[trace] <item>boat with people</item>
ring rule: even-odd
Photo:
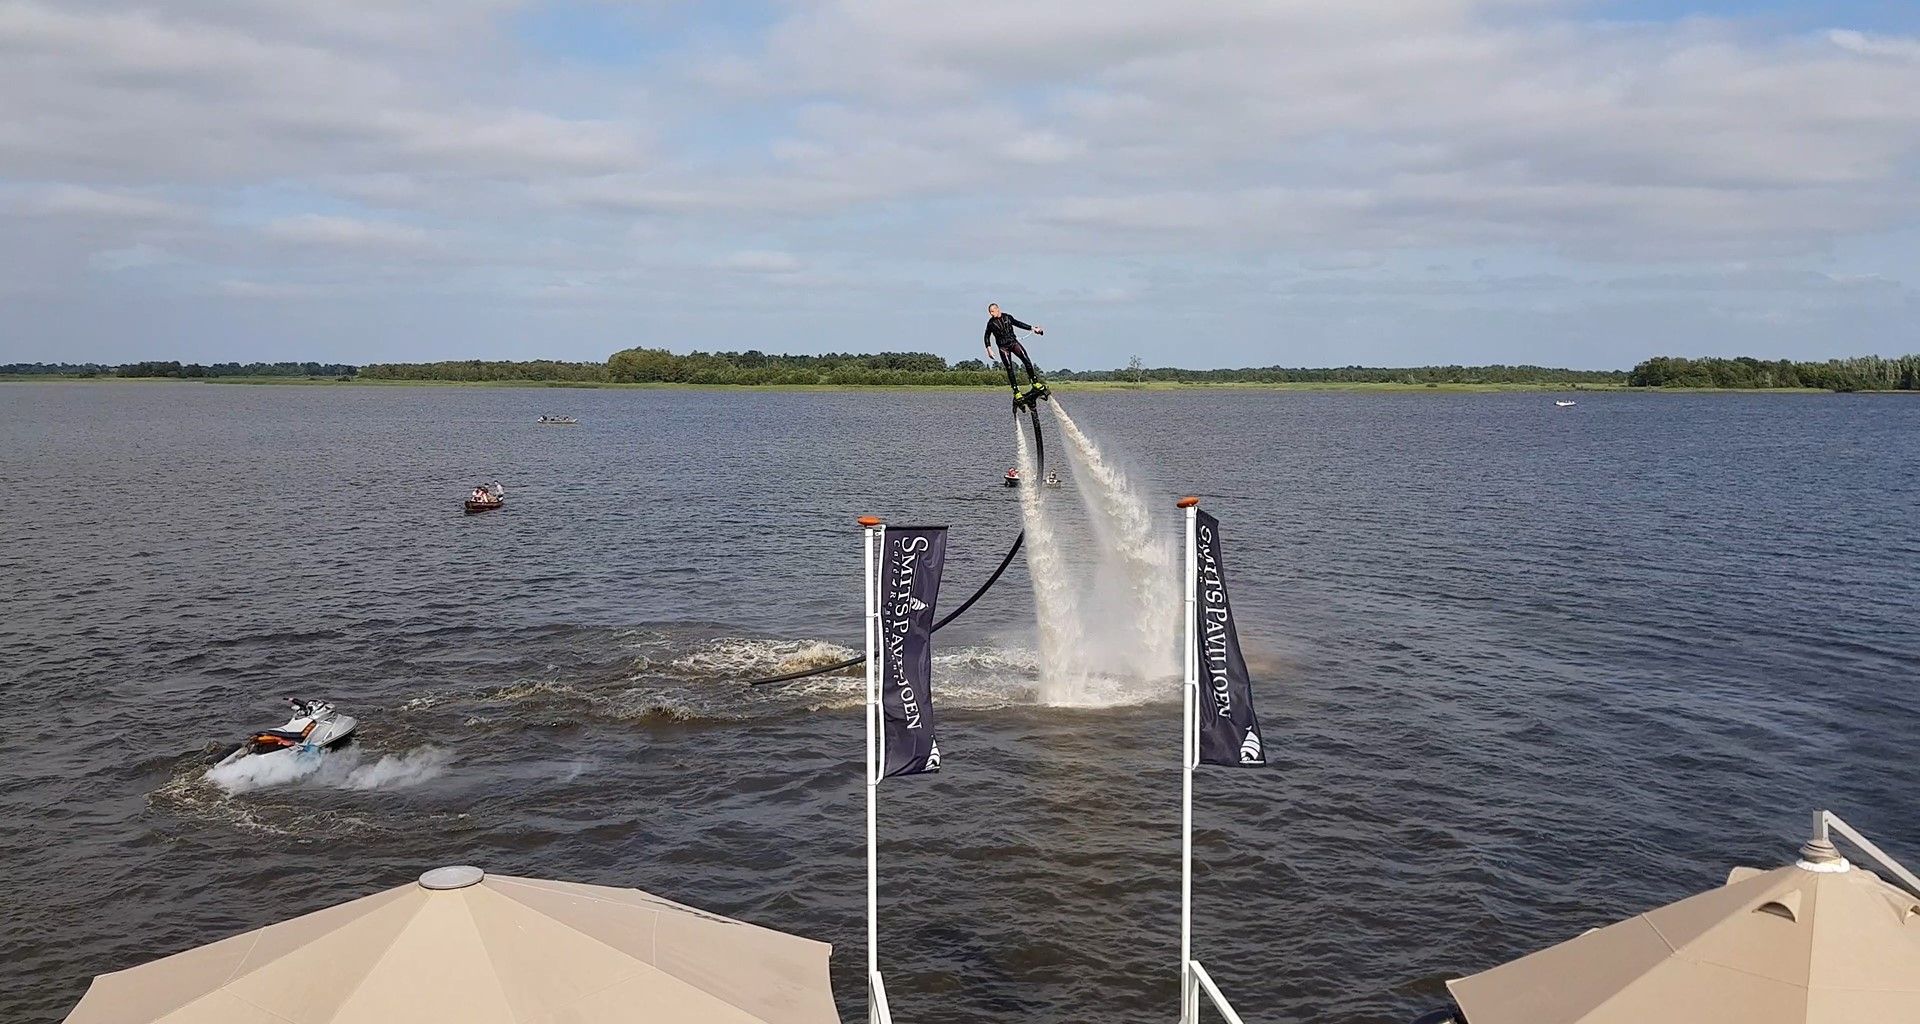
[[[537,422],[542,425],[553,425],[557,426],[570,425],[578,425],[578,418],[567,416],[551,416],[543,415]]]
[[[1044,485],[1048,487],[1060,487],[1062,482],[1056,470],[1048,470],[1043,480]]]
[[[490,484],[474,486],[464,502],[465,513],[476,514],[497,509],[504,505],[504,488],[496,481]]]
[[[224,767],[251,757],[283,757],[332,749],[347,743],[357,731],[357,718],[341,714],[328,701],[285,698],[291,709],[290,719],[278,728],[257,731],[225,753],[215,767]]]
[[[1006,472],[1003,479],[1003,486],[1010,488],[1018,487],[1020,483],[1020,474],[1018,468],[1009,468]]]

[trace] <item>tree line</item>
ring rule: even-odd
[[[0,375],[52,375],[76,377],[167,378],[193,379],[227,377],[289,377],[337,378],[353,376],[358,368],[350,364],[307,362],[244,363],[226,362],[211,364],[185,363],[170,361],[146,361],[115,365],[91,363],[22,363],[0,364]]]
[[[1626,384],[1638,387],[1751,389],[1814,388],[1839,392],[1920,390],[1920,354],[1891,358],[1867,356],[1821,362],[1766,361],[1748,357],[1694,359],[1664,356],[1641,361],[1627,375]]]
[[[1004,385],[1002,369],[976,358],[950,363],[939,355],[922,352],[779,354],[756,350],[676,353],[661,348],[639,347],[618,351],[604,362],[472,360],[355,365],[312,362],[184,364],[178,361],[147,361],[115,365],[91,363],[0,363],[0,374],[141,378],[300,377],[399,381],[600,383],[678,383],[708,385]],[[1136,356],[1126,368],[1106,370],[1055,369],[1047,375],[1054,380],[1217,383],[1385,383],[1415,385],[1468,384],[1587,384],[1674,388],[1822,388],[1834,391],[1920,390],[1920,354],[1894,358],[1870,356],[1821,362],[1767,361],[1748,357],[1692,359],[1665,355],[1643,361],[1630,371],[1565,369],[1528,365],[1385,367],[1251,367],[1203,370],[1145,366]]]

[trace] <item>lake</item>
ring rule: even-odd
[[[847,1019],[864,1019],[863,682],[846,676],[754,689],[741,681],[857,649],[861,638],[857,515],[952,525],[943,607],[973,592],[1021,529],[1017,493],[999,486],[1014,449],[1002,393],[0,384],[0,707],[0,1020],[58,1021],[93,976],[402,883],[442,863],[642,889],[835,944],[835,984]],[[1920,402],[1901,396],[1582,393],[1564,410],[1547,394],[1070,390],[1059,401],[1155,500],[1158,528],[1175,537],[1174,496],[1194,492],[1223,523],[1230,582],[1273,765],[1196,776],[1196,954],[1249,1021],[1394,1022],[1443,1000],[1442,982],[1722,882],[1730,866],[1785,864],[1824,806],[1920,868],[1920,794],[1912,766],[1920,672]],[[901,1021],[1166,1021],[1176,1009],[1180,705],[1165,685],[1102,708],[1040,703],[1032,582],[1019,559],[1003,581],[938,639],[934,686],[944,770],[889,782],[881,789],[882,966]],[[204,745],[278,723],[277,699],[324,696],[362,719],[361,740],[307,778],[230,793],[206,781]],[[495,478],[508,489],[504,510],[464,517],[462,493]],[[579,416],[578,427],[538,427],[541,413]]]

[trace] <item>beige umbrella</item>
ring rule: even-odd
[[[1828,822],[1857,837],[1837,819],[1823,813],[1820,835],[1803,847],[1797,864],[1768,871],[1736,867],[1724,886],[1583,935],[1491,970],[1447,983],[1469,1024],[1889,1024],[1920,1021],[1920,898],[1843,859],[1824,835]],[[1914,877],[1888,859],[1889,871],[1910,881]],[[1871,855],[1879,852],[1860,838]]]
[[[827,975],[831,946],[706,913],[632,889],[487,875],[475,867],[430,870],[415,882],[96,979],[67,1020],[68,1024],[226,1024],[240,1021],[303,1024],[578,1024],[615,1021],[654,1024],[839,1024]]]

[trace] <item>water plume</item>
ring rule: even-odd
[[[1094,593],[1101,599],[1090,622],[1096,646],[1121,662],[1120,670],[1148,680],[1178,675],[1178,618],[1181,600],[1173,537],[1156,529],[1150,503],[1119,465],[1107,457],[1056,400],[1050,406],[1067,442],[1066,450],[1095,541],[1095,555],[1088,563],[1095,572]]]
[[[1166,683],[1178,673],[1177,644],[1179,597],[1172,538],[1157,532],[1148,500],[1109,456],[1054,402],[1054,416],[1068,442],[1065,453],[1081,500],[1078,508],[1062,507],[1056,490],[1045,485],[1028,438],[1016,421],[1023,519],[1039,629],[1039,700],[1047,704],[1101,707],[1137,703],[1174,692]]]
[[[1083,660],[1084,642],[1077,596],[1053,522],[1045,510],[1045,490],[1033,450],[1019,419],[1014,420],[1027,560],[1034,593],[1039,632],[1041,697],[1045,702],[1071,702],[1086,674]]]

